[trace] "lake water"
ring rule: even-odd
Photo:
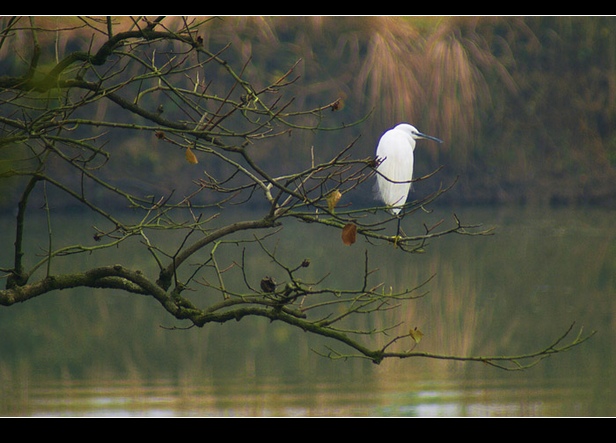
[[[412,287],[435,275],[423,289],[427,295],[410,303],[399,315],[406,325],[419,328],[425,334],[417,350],[460,355],[493,355],[526,353],[547,346],[575,323],[572,340],[581,328],[586,333],[597,330],[595,337],[570,351],[545,359],[531,369],[515,373],[480,364],[418,359],[384,361],[378,366],[360,359],[330,360],[317,354],[336,344],[257,318],[181,331],[160,327],[177,325],[153,300],[139,296],[88,290],[60,291],[23,304],[0,309],[0,415],[5,416],[493,416],[616,416],[616,374],[614,358],[616,350],[616,211],[592,208],[527,209],[507,207],[441,209],[425,217],[428,224],[454,212],[465,222],[495,226],[495,235],[487,237],[449,237],[430,243],[425,254],[405,255],[391,247],[373,248],[360,237],[355,245],[344,246],[335,231],[290,223],[281,231],[277,252],[282,256],[312,259],[307,278],[316,278],[330,271],[327,286],[352,285],[363,273],[364,252],[368,249],[371,267],[379,268],[373,277],[394,288]],[[13,219],[2,218],[2,267],[9,266]],[[253,260],[254,277],[277,272],[267,260]],[[58,223],[75,236],[77,226],[90,226],[89,219],[70,218]],[[94,266],[94,257],[80,255],[73,266]],[[143,260],[126,251],[115,261],[132,262]]]

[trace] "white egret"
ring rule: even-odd
[[[384,133],[380,139],[376,151],[376,156],[379,163],[377,167],[377,178],[376,189],[378,198],[386,204],[391,214],[398,216],[407,199],[410,190],[414,164],[414,151],[417,139],[428,139],[439,143],[443,140],[422,133],[413,126],[407,123],[401,123]]]

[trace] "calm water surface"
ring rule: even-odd
[[[285,225],[278,248],[280,256],[311,258],[310,278],[330,273],[328,286],[352,285],[363,272],[364,251],[368,248],[375,279],[395,288],[411,287],[435,275],[425,288],[426,296],[409,304],[399,319],[425,332],[419,350],[464,355],[519,354],[547,346],[575,322],[572,338],[580,331],[598,331],[590,341],[566,353],[556,355],[523,372],[510,372],[476,364],[424,360],[387,361],[378,366],[356,359],[331,361],[316,354],[333,343],[257,319],[197,329],[171,331],[162,327],[176,325],[150,298],[90,290],[57,292],[23,304],[0,310],[0,416],[517,416],[616,416],[616,374],[614,356],[616,349],[616,243],[614,226],[615,211],[595,209],[565,209],[539,210],[512,208],[470,209],[439,210],[425,218],[428,224],[455,212],[463,221],[497,227],[491,237],[451,237],[431,243],[425,254],[405,256],[389,248],[372,248],[361,240],[351,247],[344,246],[333,231]],[[10,254],[13,220],[5,217],[2,222],[2,249]],[[60,220],[70,236],[91,221],[76,217]],[[276,272],[266,260],[254,258],[254,278]],[[96,266],[93,257],[79,256],[78,266]],[[144,259],[125,251],[121,260],[136,262]],[[10,257],[3,256],[1,266],[8,266]]]

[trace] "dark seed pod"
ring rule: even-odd
[[[263,292],[269,293],[273,293],[276,289],[276,283],[273,278],[269,277],[270,276],[266,276],[260,281],[260,286]]]

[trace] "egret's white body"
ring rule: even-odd
[[[406,123],[401,123],[383,134],[377,146],[376,154],[377,160],[381,162],[377,167],[377,196],[389,207],[389,211],[394,215],[398,215],[406,202],[411,186],[411,181],[413,177],[414,157],[414,151],[417,139],[429,139],[441,143],[440,139],[422,133],[413,126]]]

